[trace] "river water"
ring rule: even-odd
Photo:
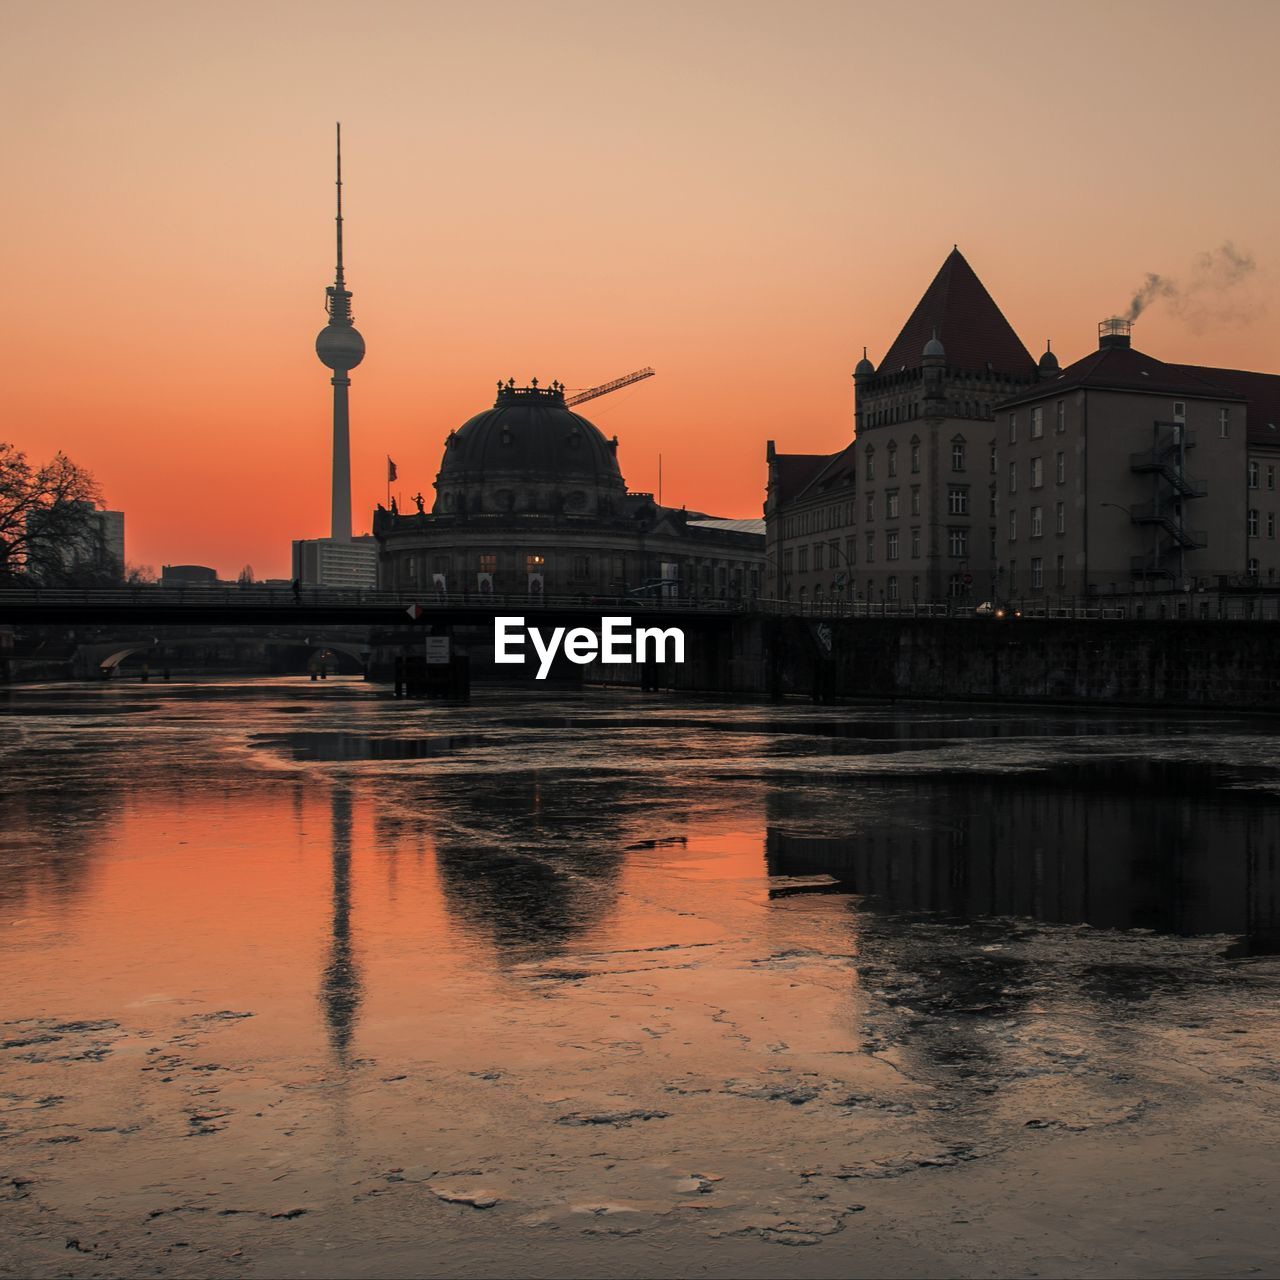
[[[465,707],[396,702],[360,682],[269,681],[26,687],[0,693],[0,1275],[49,1275],[1239,1275],[1276,1272],[1274,1149],[1280,1137],[1280,765],[1272,722],[1232,717],[917,706],[782,707],[606,692],[479,692]]]

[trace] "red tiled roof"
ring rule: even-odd
[[[1248,438],[1250,442],[1280,445],[1280,375],[1223,368],[1187,365],[1179,367],[1195,376],[1202,377],[1247,398],[1249,402],[1247,412]]]
[[[1060,394],[1068,389],[1085,388],[1184,395],[1193,397],[1236,400],[1246,398],[1243,394],[1211,377],[1215,370],[1168,364],[1131,347],[1113,346],[1098,349],[1060,371],[1059,376],[1039,382],[1005,401],[1003,405],[1011,405]]]
[[[1037,365],[962,254],[953,249],[878,367],[878,374],[920,366],[923,348],[935,333],[945,349],[947,367],[984,370],[990,365],[995,371],[1021,376],[1035,376]]]
[[[776,467],[776,501],[780,503],[793,500],[809,483],[823,466],[829,462],[833,455],[821,454],[777,454],[774,459]]]

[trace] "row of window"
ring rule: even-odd
[[[1275,464],[1265,464],[1265,467],[1255,460],[1248,460],[1248,489],[1257,489],[1261,488],[1260,481],[1265,473],[1265,489],[1274,491],[1276,487],[1276,473],[1277,469]]]
[[[1035,489],[1043,487],[1044,481],[1044,458],[1038,455],[1028,459],[1028,479],[1030,488]],[[1054,460],[1054,475],[1056,484],[1061,485],[1066,483],[1066,456],[1064,451],[1057,451]],[[1012,494],[1017,492],[1018,482],[1018,462],[1010,462],[1008,473],[1008,492]]]
[[[1035,538],[1043,536],[1044,529],[1043,508],[1037,504],[1029,508],[1028,537]],[[1066,504],[1060,501],[1055,504],[1055,531],[1059,536],[1066,533]],[[1008,514],[1008,541],[1016,541],[1018,537],[1018,512],[1012,509]]]
[[[1043,438],[1044,429],[1043,406],[1034,406],[1029,413],[1029,438],[1033,440]],[[1055,404],[1055,417],[1054,432],[1060,434],[1066,432],[1066,403],[1060,400]],[[1018,432],[1018,414],[1012,411],[1008,416],[1008,436],[1010,444],[1016,444]]]
[[[1252,537],[1261,537],[1261,531],[1265,526],[1265,537],[1274,539],[1276,531],[1276,516],[1273,510],[1262,514],[1257,508],[1250,508],[1247,513],[1247,536]]]

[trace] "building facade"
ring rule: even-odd
[[[768,443],[766,595],[802,603],[865,601],[890,604],[1021,600],[1280,583],[1280,375],[1164,362],[1133,348],[1129,324],[1115,319],[1100,324],[1098,349],[1064,369],[1049,349],[1035,362],[957,250],[952,252],[878,368],[864,356],[855,373],[855,432],[851,444],[834,455],[783,454]]]
[[[924,603],[974,595],[985,600],[994,588],[998,568],[994,553],[995,404],[1059,371],[1051,352],[1036,363],[958,249],[951,252],[878,367],[864,355],[855,371],[854,441],[833,456],[781,454],[772,440],[767,447],[769,475],[765,509],[768,538],[768,594],[795,602],[858,601]]]
[[[764,560],[763,521],[724,520],[658,504],[650,493],[629,493],[618,464],[618,438],[607,439],[590,421],[569,409],[559,382],[541,389],[535,381],[528,388],[499,383],[495,405],[448,434],[430,511],[419,494],[416,512],[376,509],[373,528],[378,548],[378,586],[387,590],[441,594],[524,596],[560,595],[617,597],[639,595],[712,601],[748,601],[762,594]]]
[[[1166,363],[1133,348],[1129,323],[1114,319],[1101,324],[1098,349],[1046,381],[999,405],[999,570],[1002,596],[1085,595],[1237,585],[1248,576],[1253,543],[1256,580],[1275,576],[1274,539],[1266,540],[1263,512],[1250,513],[1250,476],[1265,493],[1265,448],[1249,449],[1251,398],[1233,372]]]
[[[371,534],[353,537],[294,540],[292,544],[292,577],[301,585],[314,585],[334,588],[373,589],[377,582],[377,541]]]

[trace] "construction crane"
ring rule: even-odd
[[[653,376],[655,371],[652,367],[647,367],[624,376],[588,389],[576,390],[565,399],[566,406],[574,406],[614,391]]]

